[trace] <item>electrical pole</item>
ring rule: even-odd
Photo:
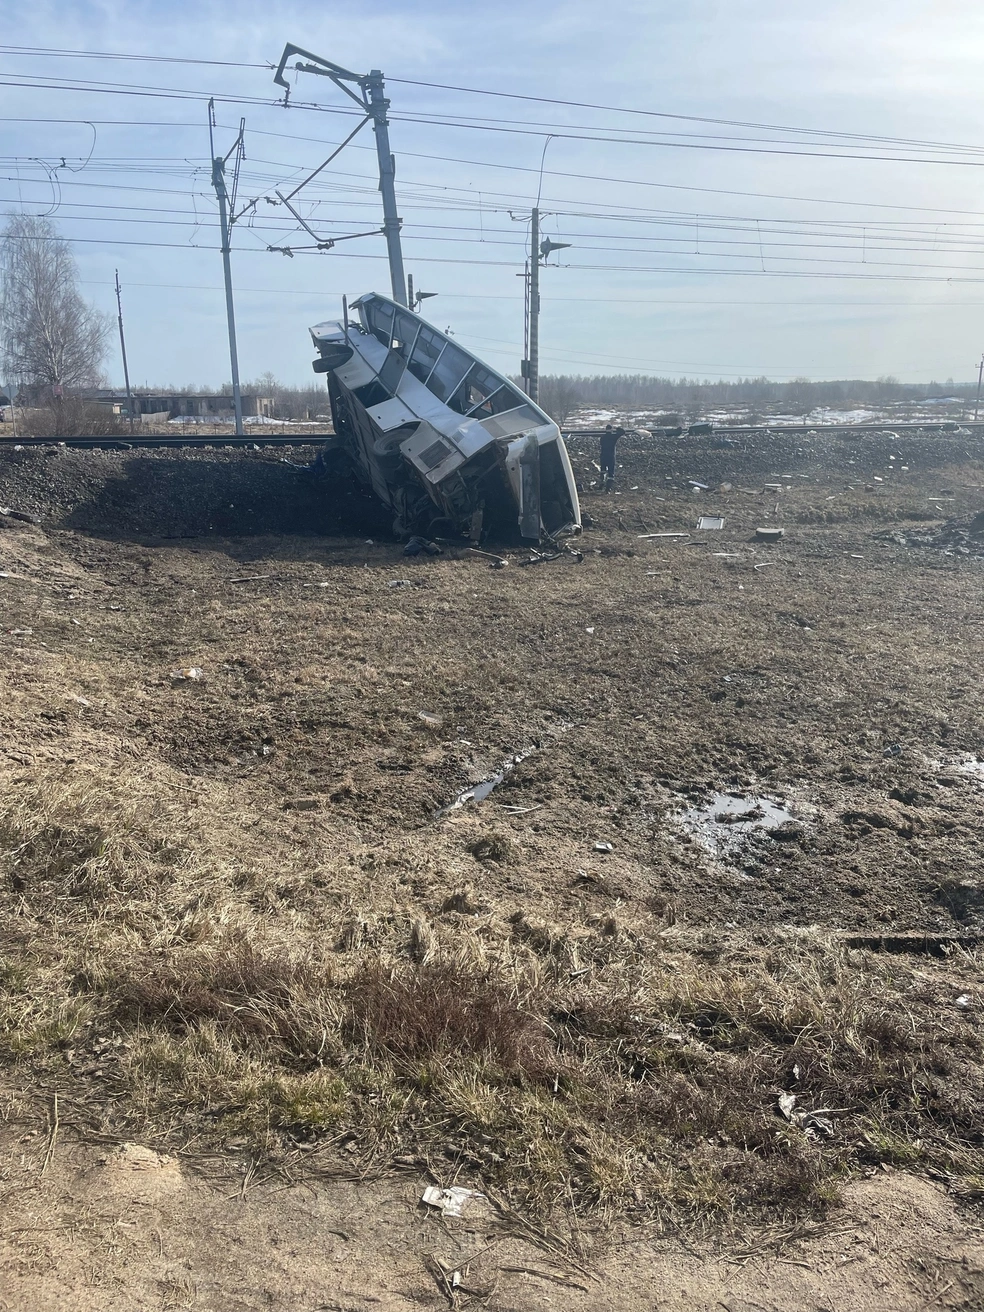
[[[979,370],[977,389],[974,413],[974,421],[976,422],[978,418],[978,412],[980,403],[982,386],[982,378],[984,378],[984,355],[982,355]]]
[[[405,305],[406,281],[404,271],[401,238],[402,219],[398,216],[395,188],[395,160],[390,150],[387,113],[390,103],[385,96],[383,75],[380,70],[371,70],[365,81],[376,144],[379,170],[379,187],[383,205],[384,227],[394,301]]]
[[[540,245],[539,230],[539,208],[533,208],[531,216],[531,239],[529,289],[529,339],[527,373],[527,392],[531,400],[536,403],[538,399],[539,383],[538,376],[539,322],[540,301],[539,292]]]
[[[230,234],[227,207],[228,201],[225,179],[225,160],[217,156],[212,160],[212,183],[216,193],[219,208],[226,301],[236,436],[243,436],[243,422],[234,309],[230,253]]]
[[[119,279],[118,270],[115,270],[115,286],[118,309],[118,323],[126,393],[128,405],[129,426],[132,433],[134,425],[133,404],[129,376],[124,331],[121,298],[121,288]]]

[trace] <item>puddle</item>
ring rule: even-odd
[[[458,793],[452,802],[434,812],[433,819],[440,819],[466,806],[486,800],[491,794],[508,776],[516,766],[533,754],[536,748],[530,748],[507,759],[499,771],[480,783],[472,785]]]
[[[970,776],[982,787],[984,787],[984,761],[974,754],[965,756],[947,757],[940,759],[925,758],[929,767],[936,772],[951,771]]]
[[[984,762],[976,757],[969,757],[957,762],[953,765],[959,772],[971,775],[977,778],[982,787],[984,787]]]
[[[797,818],[796,814],[780,801],[764,796],[742,796],[720,792],[713,795],[707,803],[686,809],[679,817],[682,824],[711,854],[721,857],[732,855],[752,833],[774,830]]]

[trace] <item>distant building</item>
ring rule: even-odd
[[[171,419],[185,417],[192,419],[218,421],[233,420],[234,414],[232,394],[188,394],[139,391],[134,390],[132,396],[134,417],[152,416]],[[117,390],[99,389],[86,394],[92,403],[111,409],[114,414],[127,415],[129,406],[126,393]],[[243,417],[272,417],[274,408],[273,398],[244,393],[241,397]]]

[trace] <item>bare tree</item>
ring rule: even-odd
[[[107,351],[110,319],[85,302],[78,289],[78,271],[69,244],[60,237],[48,218],[29,215],[12,215],[0,237],[0,343],[6,379],[16,380],[37,395],[58,394],[56,389],[94,386],[100,381],[100,366]]]
[[[539,403],[559,425],[564,425],[572,412],[578,407],[582,400],[580,387],[573,378],[562,376],[544,376],[540,378]]]

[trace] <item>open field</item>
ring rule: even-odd
[[[347,484],[331,490],[270,453],[93,453],[0,449],[0,501],[28,518],[0,517],[0,1031],[7,1190],[29,1189],[0,1248],[21,1307],[58,1307],[60,1266],[103,1272],[89,1307],[292,1307],[445,1306],[638,1308],[661,1307],[979,1308],[984,1297],[982,1009],[984,712],[980,682],[984,445],[967,435],[843,438],[829,432],[726,445],[712,437],[625,446],[616,496],[597,492],[590,447],[571,449],[591,520],[583,559],[498,569],[463,548],[406,560],[373,505]],[[144,1256],[138,1302],[115,1302],[127,1246],[104,1226],[96,1150],[118,1166],[123,1140],[180,1155],[182,1168],[148,1158],[156,1222],[195,1269],[219,1269],[188,1217],[213,1215],[231,1229],[228,1174],[240,1206],[255,1179],[254,1254],[264,1251],[259,1215],[309,1242],[347,1208],[363,1218],[337,1263],[269,1275],[270,1299],[238,1283],[226,1254],[219,1285]],[[427,1182],[483,1187],[495,1204],[467,1243],[484,1254],[459,1292],[427,1263],[459,1234],[408,1206]],[[723,1285],[705,1258],[712,1244],[763,1263]],[[850,1279],[838,1275],[847,1233],[875,1215]],[[513,763],[485,800],[451,803]],[[381,1261],[389,1274],[374,1290],[355,1268]],[[53,1218],[71,1214],[74,1248],[55,1236]],[[724,516],[724,529],[697,532],[698,515]],[[755,540],[757,526],[783,528],[779,543]],[[307,1179],[317,1216],[298,1219]],[[386,1212],[375,1240],[366,1199]],[[372,1177],[368,1194],[340,1181]]]

